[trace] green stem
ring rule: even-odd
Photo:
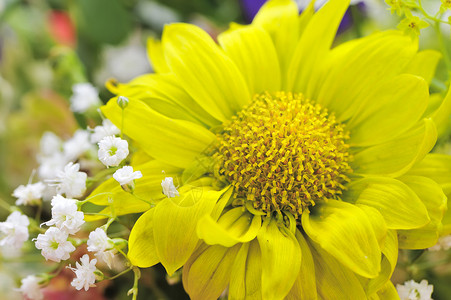
[[[1,198],[0,199],[0,206],[2,206],[6,210],[10,212],[12,212],[15,210],[12,210],[11,205]]]
[[[443,54],[444,61],[448,72],[447,71],[447,76],[448,80],[450,79],[451,71],[451,60],[449,56],[449,53],[446,46],[443,36],[441,32],[439,23],[435,23],[434,26],[433,26],[436,32],[439,42],[440,47]]]
[[[104,280],[112,280],[117,278],[127,273],[134,268],[132,267],[129,268],[125,270],[120,273],[117,274],[113,276],[108,278],[104,278]]]

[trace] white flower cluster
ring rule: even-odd
[[[24,242],[27,241],[29,236],[28,227],[30,223],[28,217],[24,215],[17,211],[13,211],[7,218],[5,222],[0,222],[0,235],[1,239],[0,242],[0,246],[4,247],[8,247],[19,251],[22,247]]]
[[[89,83],[79,83],[72,86],[73,94],[70,99],[71,107],[71,111],[79,113],[83,113],[91,108],[100,106],[101,102],[99,98],[99,94],[97,89],[93,85]]]
[[[43,300],[44,296],[40,288],[39,282],[39,278],[33,275],[29,275],[21,280],[21,286],[19,289],[23,296],[29,299],[36,300]]]
[[[120,130],[109,120],[108,119],[104,119],[101,126],[97,126],[94,128],[90,138],[91,144],[95,144],[99,142],[104,138],[108,136],[115,136],[119,134],[120,134]]]
[[[17,205],[31,205],[38,204],[43,195],[44,191],[46,187],[45,186],[42,182],[36,182],[38,183],[31,184],[25,185],[27,186],[21,185],[13,191],[13,196],[17,198],[18,200],[14,203]]]
[[[77,197],[82,197],[86,190],[86,184],[87,174],[79,171],[80,167],[79,163],[75,164],[71,162],[65,166],[63,171],[58,171],[56,174],[56,178],[52,180],[48,180],[51,184],[49,185],[55,186],[57,194],[65,194],[68,198]]]
[[[62,171],[67,164],[71,162],[79,159],[85,155],[92,156],[90,153],[95,153],[94,145],[90,143],[90,135],[88,131],[79,129],[74,133],[73,137],[64,142],[52,132],[47,132],[42,136],[40,144],[40,152],[37,157],[38,163],[39,163],[38,174],[41,179],[54,179],[58,171]]]
[[[75,249],[72,243],[68,240],[69,234],[74,234],[78,232],[85,221],[83,212],[79,211],[75,199],[67,199],[60,195],[56,195],[52,200],[52,219],[44,223],[46,225],[55,225],[55,227],[51,227],[43,234],[39,234],[35,241],[36,248],[41,250],[41,254],[48,260],[59,262],[62,260],[67,260]]]
[[[437,244],[432,247],[429,248],[430,251],[434,251],[447,250],[451,249],[451,235],[446,236],[440,237],[437,243]]]
[[[113,166],[117,166],[129,155],[128,143],[127,141],[117,137],[113,136],[107,136],[102,139],[98,144],[99,145],[98,156],[99,160],[107,167]]]
[[[95,273],[97,260],[95,259],[90,260],[89,255],[85,254],[80,260],[81,264],[76,261],[76,268],[68,267],[70,269],[74,272],[76,276],[70,284],[78,290],[84,289],[86,291],[91,287],[95,286],[96,277]]]
[[[398,292],[399,296],[401,300],[432,300],[431,296],[433,291],[433,286],[428,284],[428,280],[422,280],[419,284],[413,280],[409,280],[411,281],[407,281],[402,285],[397,284],[396,288]]]
[[[89,238],[87,242],[88,247],[86,248],[90,252],[95,252],[96,257],[103,260],[108,266],[111,269],[113,266],[114,257],[117,252],[114,248],[114,242],[109,238],[104,230],[100,228],[98,228],[89,234]]]

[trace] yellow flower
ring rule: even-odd
[[[403,31],[407,34],[411,36],[413,38],[417,38],[420,34],[420,30],[425,28],[429,26],[429,23],[421,19],[417,16],[413,16],[410,12],[406,14],[406,18],[405,18],[399,23],[398,28],[399,29]]]
[[[173,24],[165,27],[161,41],[149,40],[149,55],[157,73],[140,76],[126,85],[109,82],[109,90],[130,100],[123,111],[113,98],[101,111],[138,146],[131,165],[143,173],[133,195],[126,193],[111,179],[97,188],[91,201],[99,205],[108,205],[107,199],[99,194],[108,191],[116,214],[127,214],[145,211],[135,224],[130,235],[128,257],[134,265],[145,268],[161,263],[170,275],[183,266],[183,285],[192,299],[216,299],[228,287],[229,299],[385,299],[396,297],[396,291],[389,280],[396,264],[398,247],[413,249],[430,247],[437,241],[446,204],[446,198],[440,185],[431,178],[444,157],[427,155],[437,140],[436,126],[445,123],[450,109],[451,96],[447,96],[442,104],[429,101],[428,83],[432,78],[440,55],[433,51],[417,52],[417,42],[397,31],[382,32],[331,48],[339,23],[350,1],[331,0],[315,14],[312,5],[299,16],[296,3],[288,0],[273,0],[266,3],[250,26],[235,25],[218,37],[219,46],[205,32],[193,25]],[[166,177],[172,177],[180,195],[168,198],[162,193],[161,182]],[[111,212],[108,207],[101,212],[107,215]]]

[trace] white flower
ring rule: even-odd
[[[36,248],[42,250],[41,253],[47,260],[51,260],[56,262],[60,262],[61,260],[65,260],[69,259],[70,255],[75,249],[71,242],[67,241],[68,233],[61,230],[55,227],[51,227],[43,234],[39,234],[35,241]]]
[[[87,248],[88,251],[93,252],[99,252],[104,251],[111,248],[112,247],[112,243],[111,241],[104,230],[100,228],[97,228],[97,229],[93,231],[89,234],[89,238],[87,242],[88,247]]]
[[[117,135],[121,132],[120,131],[110,120],[106,119],[105,118],[102,122],[102,126],[96,126],[93,131],[94,131],[91,135],[91,143],[97,143],[107,136],[113,136]]]
[[[118,181],[120,185],[123,185],[132,184],[135,179],[143,178],[142,177],[142,173],[139,171],[133,171],[133,167],[129,166],[125,166],[120,169],[119,169],[113,174],[113,178],[117,181]]]
[[[86,254],[80,259],[81,263],[76,262],[76,268],[68,267],[74,272],[76,276],[70,284],[78,290],[82,290],[80,289],[84,288],[86,292],[90,287],[95,286],[96,277],[94,273],[96,270],[96,266],[97,260],[95,259],[89,260],[89,255]]]
[[[63,171],[64,167],[68,162],[62,152],[56,152],[50,156],[44,156],[38,155],[37,159],[40,164],[38,168],[38,174],[40,178],[45,179],[51,179],[55,178],[58,171]]]
[[[84,212],[79,211],[75,200],[73,199],[67,199],[60,195],[56,195],[58,196],[53,197],[51,204],[52,204],[52,219],[44,223],[48,226],[54,225],[61,230],[70,234],[74,234],[78,232],[84,223]]]
[[[119,138],[112,136],[107,136],[98,143],[99,147],[98,154],[99,160],[106,166],[118,166],[122,160],[123,160],[127,157],[129,153],[128,146],[128,142]]]
[[[28,226],[30,223],[28,217],[24,215],[17,211],[11,213],[8,217],[5,222],[0,222],[0,231],[2,238],[0,241],[0,246],[8,246],[13,248],[17,250],[21,248],[24,242],[28,240],[29,234],[28,230]]]
[[[34,184],[29,184],[25,186],[21,185],[14,190],[13,195],[14,197],[18,198],[18,199],[15,204],[18,205],[30,205],[39,203],[40,200],[46,187],[42,182],[38,182]]]
[[[65,194],[69,198],[74,198],[83,196],[83,195],[86,190],[86,184],[87,174],[83,172],[79,172],[80,165],[70,162],[64,167],[64,171],[58,171],[57,174],[56,179],[48,181],[51,182],[55,182],[52,185],[56,186],[56,190],[58,194]]]
[[[101,102],[98,95],[98,90],[93,86],[89,83],[77,83],[72,88],[73,94],[70,99],[71,107],[71,111],[82,113],[86,111],[91,107],[100,106]]]
[[[419,283],[412,280],[404,282],[404,285],[397,284],[396,288],[401,300],[432,300],[431,296],[433,291],[433,286],[428,284],[428,280],[423,280]]]
[[[451,249],[451,235],[446,236],[440,237],[437,243],[437,244],[432,247],[429,248],[430,252],[431,251],[448,250]]]
[[[87,250],[91,252],[96,252],[95,255],[98,258],[103,260],[107,264],[109,268],[112,268],[114,257],[117,251],[114,249],[112,249],[114,245],[111,239],[109,239],[107,235],[103,229],[99,228],[89,234],[89,238],[87,242]]]
[[[61,139],[55,134],[52,132],[46,131],[41,138],[40,143],[40,151],[42,155],[46,156],[50,156],[57,152],[61,152],[62,143]]]
[[[89,132],[85,130],[79,129],[74,134],[72,138],[66,141],[63,145],[64,155],[67,160],[70,161],[78,159],[82,155],[93,147],[89,140]]]
[[[171,177],[166,177],[163,181],[162,179],[161,185],[163,190],[163,194],[164,194],[169,198],[179,196],[179,193],[173,183],[173,178]]]
[[[32,275],[29,275],[21,280],[21,286],[19,290],[27,299],[34,300],[40,300],[44,299],[44,297],[39,285],[39,280],[36,276]]]

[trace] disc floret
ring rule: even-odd
[[[269,215],[274,212],[289,212],[296,218],[316,202],[331,199],[338,199],[344,188],[344,184],[349,181],[348,175],[352,170],[349,164],[350,157],[348,141],[349,135],[342,124],[338,122],[333,114],[329,114],[327,110],[307,99],[301,94],[279,92],[274,94],[266,93],[256,95],[251,104],[240,112],[224,125],[223,132],[218,135],[219,145],[215,154],[217,172],[225,178],[235,189],[235,198],[250,202],[253,208]]]

